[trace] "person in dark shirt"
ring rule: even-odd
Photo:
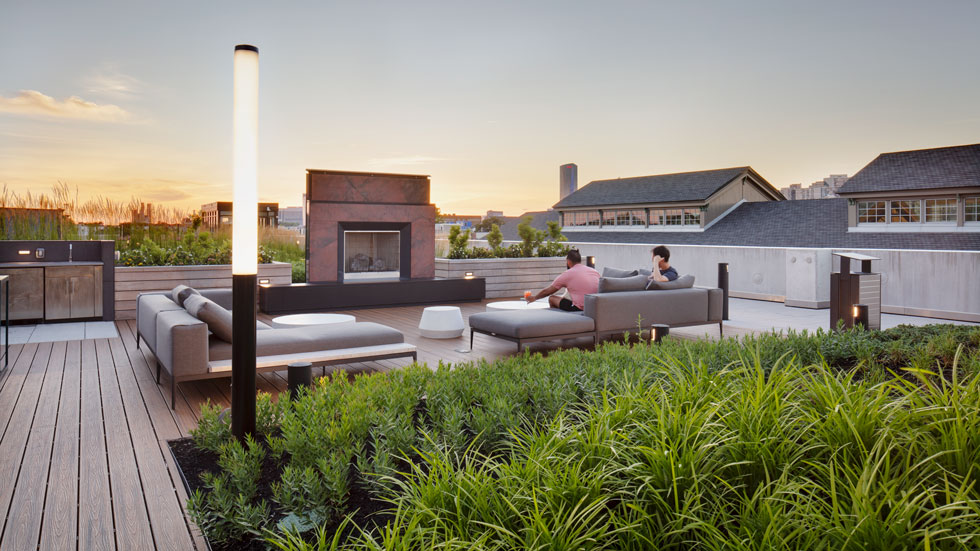
[[[670,252],[667,247],[661,245],[651,249],[653,265],[652,272],[648,279],[660,282],[673,281],[678,278],[678,272],[669,264]]]

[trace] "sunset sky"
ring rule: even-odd
[[[230,200],[232,59],[234,45],[247,42],[260,48],[260,199],[298,206],[307,168],[431,174],[432,199],[444,212],[479,213],[496,208],[510,215],[547,208],[557,201],[559,164],[577,162],[580,187],[590,180],[749,165],[778,187],[815,181],[835,172],[853,174],[881,152],[980,142],[980,1],[912,1],[484,2],[255,2],[199,1],[137,2],[91,0],[84,2],[4,2],[0,9],[0,190],[46,192],[60,180],[78,188],[83,199],[96,194],[126,201],[133,198],[192,209],[213,200]]]

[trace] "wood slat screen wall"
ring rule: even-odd
[[[171,266],[115,267],[115,318],[119,320],[136,319],[136,297],[142,292],[170,290],[181,284],[200,289],[230,288],[232,280],[231,265],[211,265],[207,266]],[[271,264],[260,264],[258,268],[258,279],[268,279],[274,284],[289,284],[291,280],[291,267],[289,263],[276,262]]]
[[[536,292],[550,285],[556,277],[567,269],[565,257],[556,258],[478,259],[436,259],[435,270],[436,277],[451,278],[461,278],[468,272],[472,272],[477,277],[483,277],[486,281],[486,298],[520,298],[526,290]]]

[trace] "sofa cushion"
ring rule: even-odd
[[[607,278],[621,278],[634,276],[638,274],[638,270],[624,270],[616,268],[608,267],[604,267],[602,273],[602,277]]]
[[[604,277],[599,279],[598,290],[599,293],[631,291],[642,290],[646,288],[648,280],[646,275],[634,275],[633,276],[620,278],[614,277]]]
[[[177,304],[183,307],[187,297],[193,294],[200,295],[200,292],[193,288],[182,284],[175,287],[171,292],[171,299]]]
[[[642,268],[641,268],[637,270],[638,274],[647,276],[648,278],[652,273],[652,271],[648,269]]]
[[[207,324],[209,330],[218,338],[230,343],[232,340],[233,329],[232,328],[233,322],[232,313],[214,302],[200,295],[192,295],[185,299],[185,308],[193,316]]]
[[[157,325],[157,317],[160,312],[182,310],[182,308],[172,300],[168,294],[158,293],[145,293],[139,295],[137,299],[137,325],[140,335],[155,353],[157,349],[156,329]]]
[[[404,343],[404,337],[402,333],[388,326],[369,322],[358,322],[351,324],[331,324],[284,328],[275,328],[268,330],[258,331],[256,337],[256,351],[258,356],[269,356],[391,344]],[[213,337],[209,342],[209,361],[215,361],[232,359],[232,347],[231,343]]]
[[[670,290],[692,288],[694,284],[695,278],[693,275],[688,274],[671,281],[662,282],[651,280],[645,288],[649,290]]]
[[[556,309],[543,309],[541,310],[520,310],[478,313],[470,316],[468,322],[471,328],[514,338],[531,338],[570,334],[587,333],[594,330],[594,320],[589,317],[561,311]]]

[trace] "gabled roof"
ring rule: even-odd
[[[705,200],[735,178],[749,172],[759,181],[770,188],[774,195],[780,196],[778,191],[748,166],[721,169],[594,181],[556,203],[553,208],[558,208],[680,202]]]
[[[842,195],[857,193],[972,187],[980,186],[980,144],[967,145],[908,151],[904,151],[881,154],[847,181],[841,188],[838,193]]]
[[[736,209],[702,232],[632,231],[601,230],[597,231],[565,231],[564,235],[573,243],[617,243],[721,245],[725,246],[849,248],[954,250],[980,250],[980,232],[907,232],[849,232],[847,224],[847,200],[843,198],[806,200],[747,202],[739,205]]]

